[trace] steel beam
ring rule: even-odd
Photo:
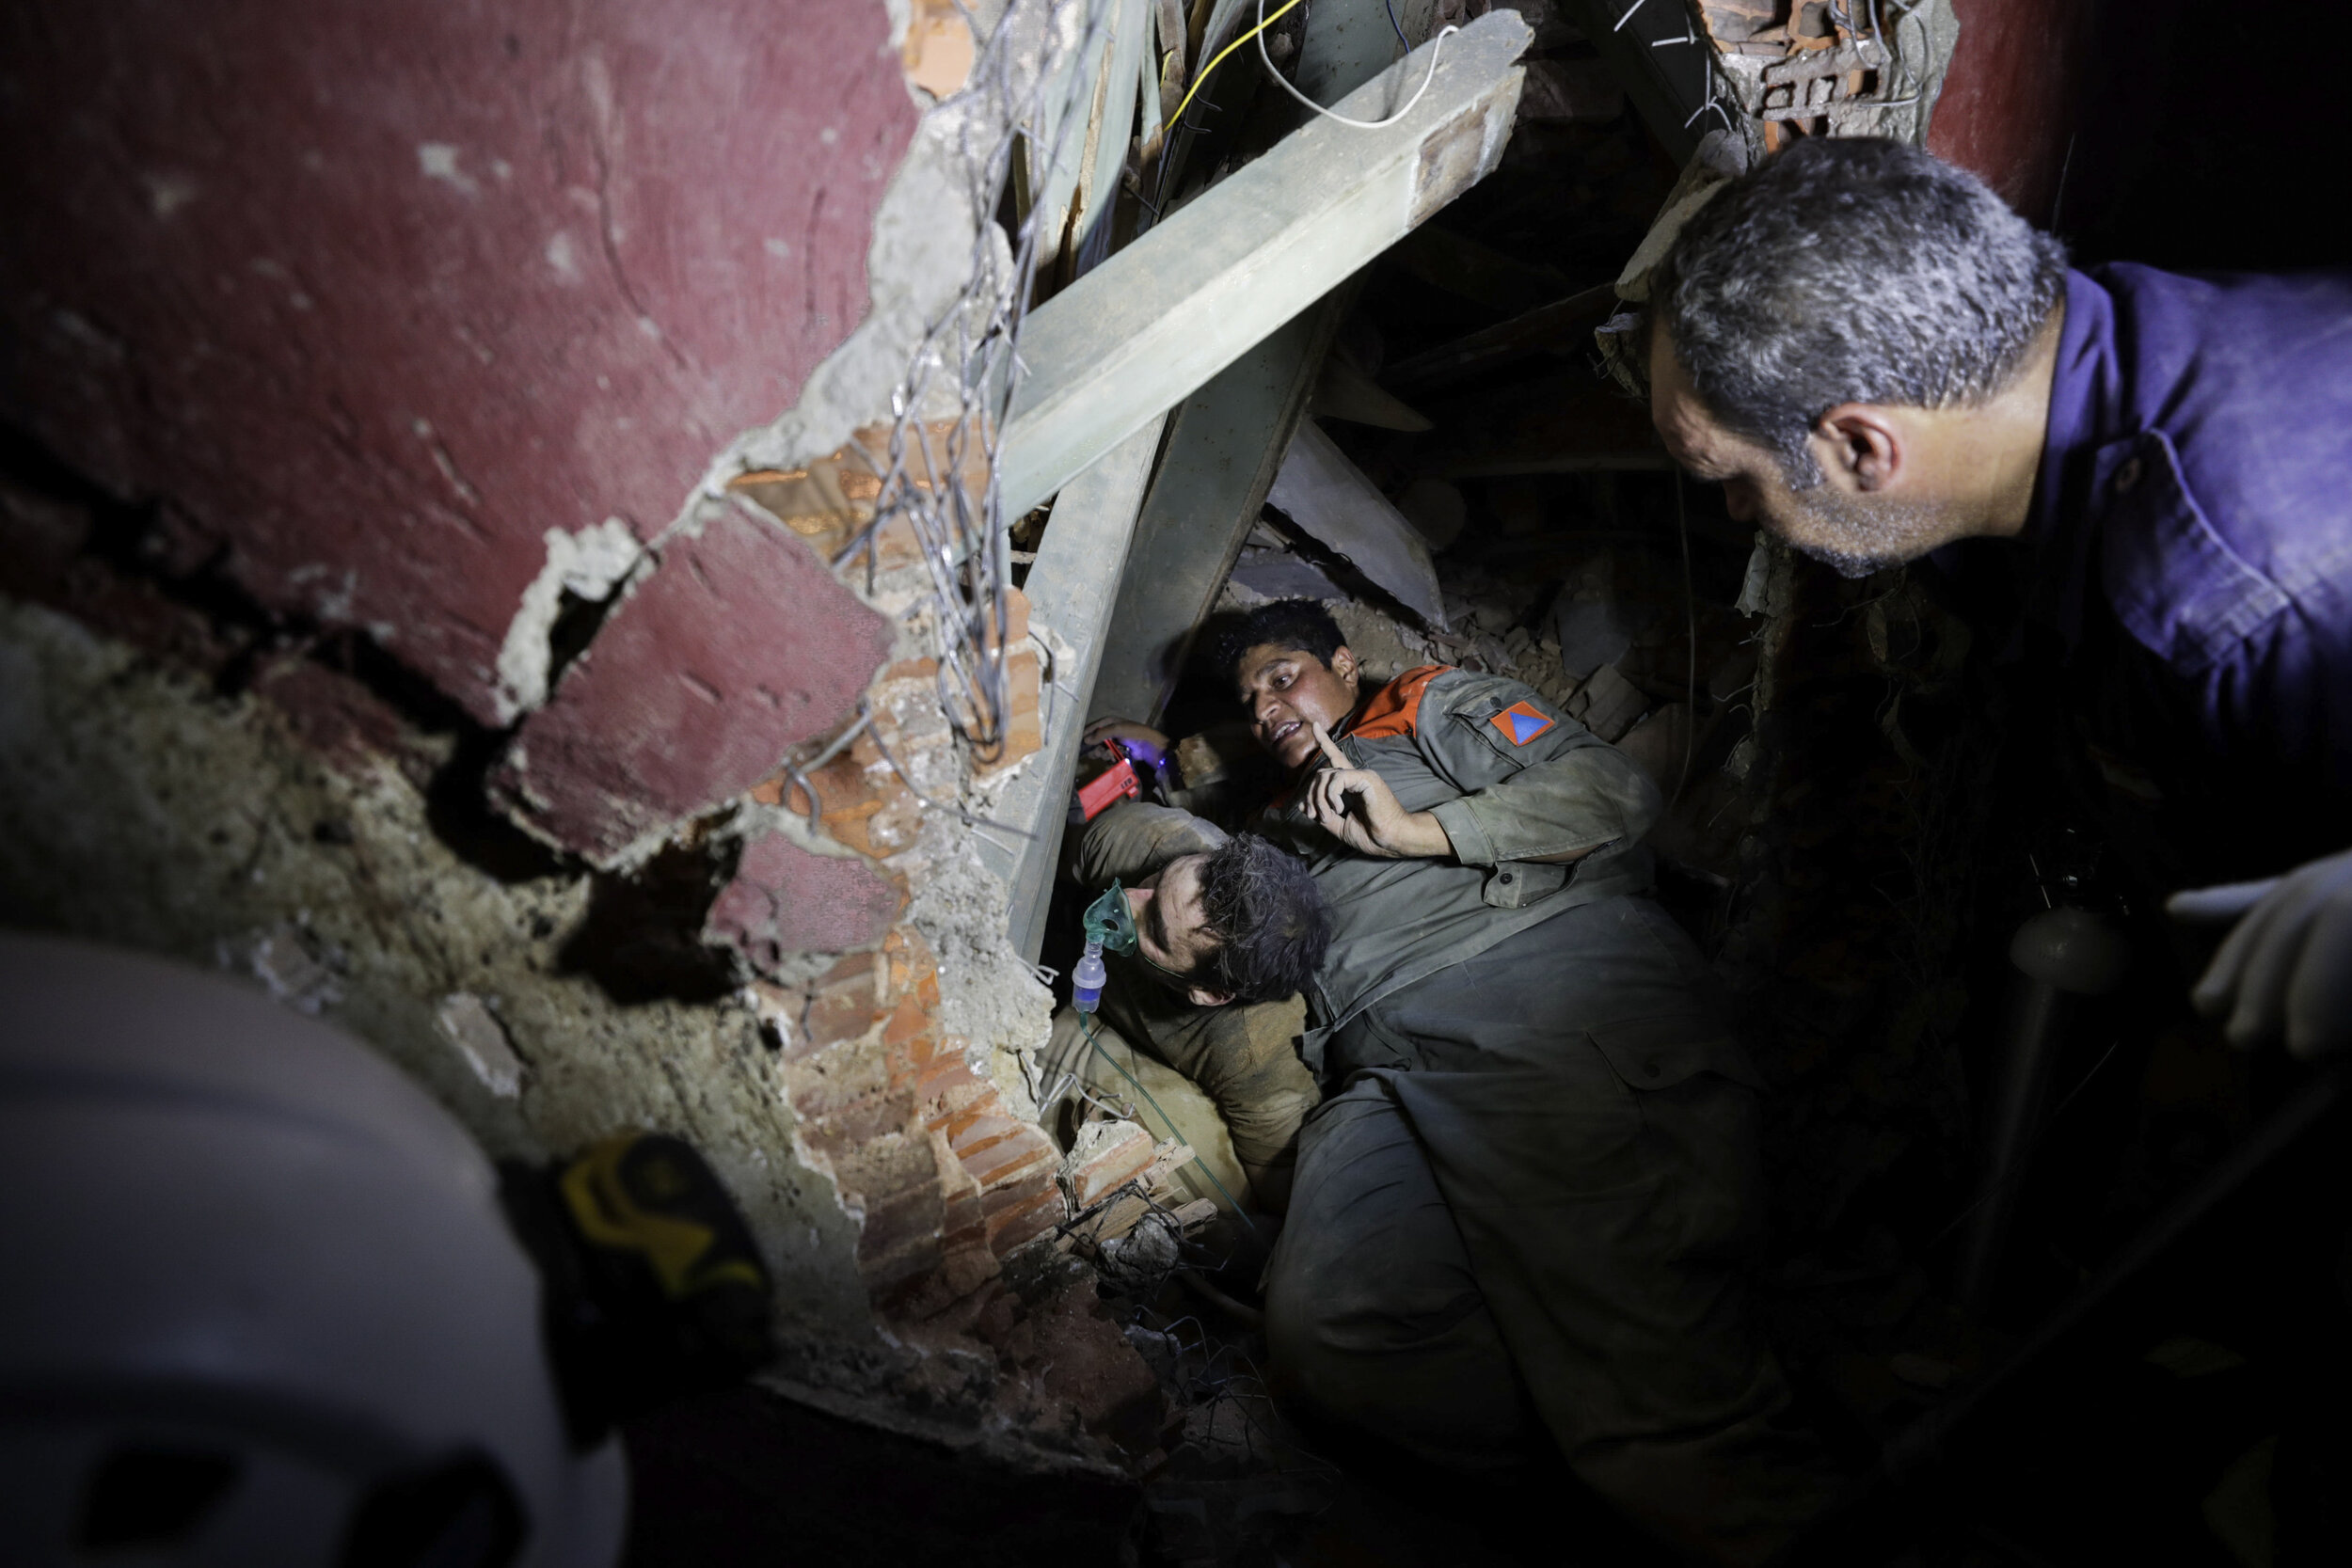
[[[1446,40],[1427,90],[1396,125],[1367,132],[1320,117],[1203,194],[1030,314],[1020,341],[1024,370],[997,454],[1006,512],[1015,515],[1047,499],[1091,463],[1246,354],[1494,168],[1509,135],[1523,74],[1515,63],[1533,35],[1515,11],[1494,10]],[[1341,100],[1336,110],[1356,119],[1382,119],[1413,95],[1430,71],[1430,42]]]
[[[1043,745],[993,805],[991,816],[1027,835],[1009,844],[985,829],[976,835],[983,863],[1006,883],[1009,895],[1009,932],[1018,949],[1033,963],[1039,956],[1083,725],[1113,625],[1111,613],[1165,422],[1155,419],[1063,487],[1024,587],[1031,605],[1031,625],[1054,652],[1052,679],[1040,699]]]
[[[1281,466],[1350,293],[1344,290],[1276,331],[1184,402],[1172,418],[1164,458],[1138,522],[1111,620],[1113,634],[1089,712],[1154,721],[1163,711],[1189,650],[1194,630],[1212,607]]]

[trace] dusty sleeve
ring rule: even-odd
[[[1320,1089],[1298,1055],[1297,1041],[1307,1019],[1302,998],[1210,1007],[1195,1006],[1136,974],[1136,983],[1106,989],[1104,1014],[1124,1037],[1191,1080],[1213,1101],[1226,1124],[1235,1154],[1263,1201],[1278,1211],[1286,1201],[1300,1124],[1320,1100]],[[1120,976],[1123,981],[1137,966],[1125,964]]]
[[[1443,694],[1440,711],[1425,716],[1417,732],[1432,764],[1464,789],[1463,795],[1432,808],[1460,862],[1481,866],[1632,844],[1647,832],[1663,804],[1655,784],[1632,759],[1591,734],[1533,689],[1498,676],[1462,680]]]
[[[1209,822],[1179,809],[1126,800],[1105,811],[1085,828],[1071,871],[1080,885],[1090,888],[1104,886],[1114,879],[1131,882],[1149,875],[1172,859],[1221,847],[1228,835]]]

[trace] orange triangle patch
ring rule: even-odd
[[[1515,746],[1523,746],[1549,730],[1557,721],[1527,702],[1522,701],[1496,714],[1489,721],[1504,734]]]

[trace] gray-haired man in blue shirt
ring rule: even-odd
[[[1990,549],[2021,579],[2015,647],[2051,660],[2103,829],[2149,847],[2139,870],[2184,917],[2241,918],[2193,994],[2241,1046],[2279,1037],[2299,1056],[2352,1047],[2352,274],[2189,277],[2125,264],[2071,270],[2060,244],[2017,216],[1974,177],[1903,144],[1857,137],[1804,142],[1731,183],[1688,223],[1654,282],[1649,362],[1653,419],[1668,450],[1691,474],[1724,483],[1730,514],[1853,576],[1930,555],[1957,571]]]

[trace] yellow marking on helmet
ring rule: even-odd
[[[766,1285],[756,1267],[743,1259],[726,1259],[697,1267],[716,1238],[711,1227],[675,1216],[650,1212],[637,1206],[621,1180],[620,1163],[643,1134],[626,1133],[599,1142],[564,1172],[561,1184],[569,1209],[583,1233],[597,1245],[644,1254],[666,1294],[676,1300],[734,1280],[761,1290]],[[685,1184],[673,1169],[663,1184],[683,1192]]]

